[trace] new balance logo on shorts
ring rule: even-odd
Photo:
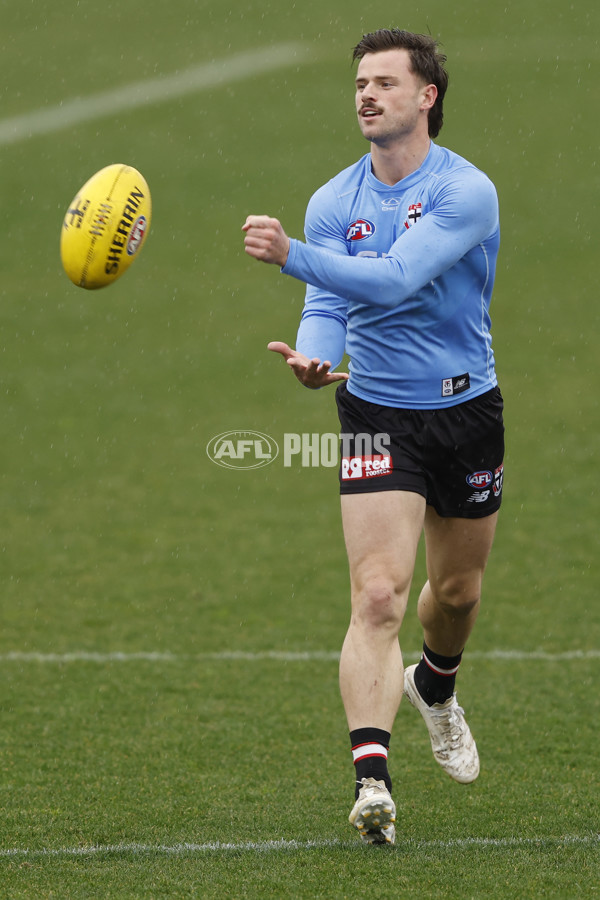
[[[390,474],[393,469],[392,460],[391,456],[377,455],[370,455],[368,456],[351,456],[343,457],[341,461],[341,476],[342,480],[361,479],[384,476]]]

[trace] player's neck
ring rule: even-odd
[[[384,184],[394,185],[416,171],[423,163],[429,153],[430,145],[429,136],[425,139],[413,142],[409,144],[397,144],[387,147],[373,143],[371,149],[372,171],[376,178]]]

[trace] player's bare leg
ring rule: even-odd
[[[425,518],[428,579],[419,597],[418,612],[424,631],[424,655],[419,665],[409,667],[405,673],[405,691],[410,702],[419,710],[427,725],[435,758],[450,776],[459,782],[468,783],[476,779],[479,773],[479,759],[476,746],[454,692],[454,680],[463,650],[477,618],[480,604],[482,579],[493,541],[498,513],[478,519],[441,518],[429,506]]]
[[[340,687],[348,721],[356,774],[355,804],[348,818],[364,842],[373,844],[394,843],[396,811],[391,795],[392,785],[387,768],[387,757],[392,727],[403,692],[403,665],[398,635],[406,607],[425,508],[424,498],[417,494],[396,491],[342,496],[342,518],[350,568],[352,612],[350,625],[343,646],[340,664]]]
[[[424,632],[425,643],[435,652],[447,656],[454,656],[463,650],[474,625],[479,611],[483,576],[494,539],[498,513],[478,519],[443,518],[428,506],[425,518],[425,533],[428,579],[419,597],[418,613]]]
[[[343,645],[340,664],[340,688],[350,730],[371,725],[391,732],[403,691],[402,660],[398,637],[406,607],[425,510],[425,499],[419,494],[400,491],[342,496],[342,519],[350,569],[352,614],[349,628]]]

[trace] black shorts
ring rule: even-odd
[[[503,400],[499,387],[464,403],[443,409],[429,410],[399,409],[370,403],[351,394],[343,381],[336,392],[341,431],[340,491],[345,494],[398,490],[420,493],[442,517],[478,518],[487,516],[499,509],[502,495],[504,447]]]

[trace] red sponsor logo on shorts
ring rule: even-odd
[[[341,461],[341,476],[342,480],[354,480],[387,475],[393,471],[392,459],[390,455],[369,455],[367,456],[361,456],[343,457]]]

